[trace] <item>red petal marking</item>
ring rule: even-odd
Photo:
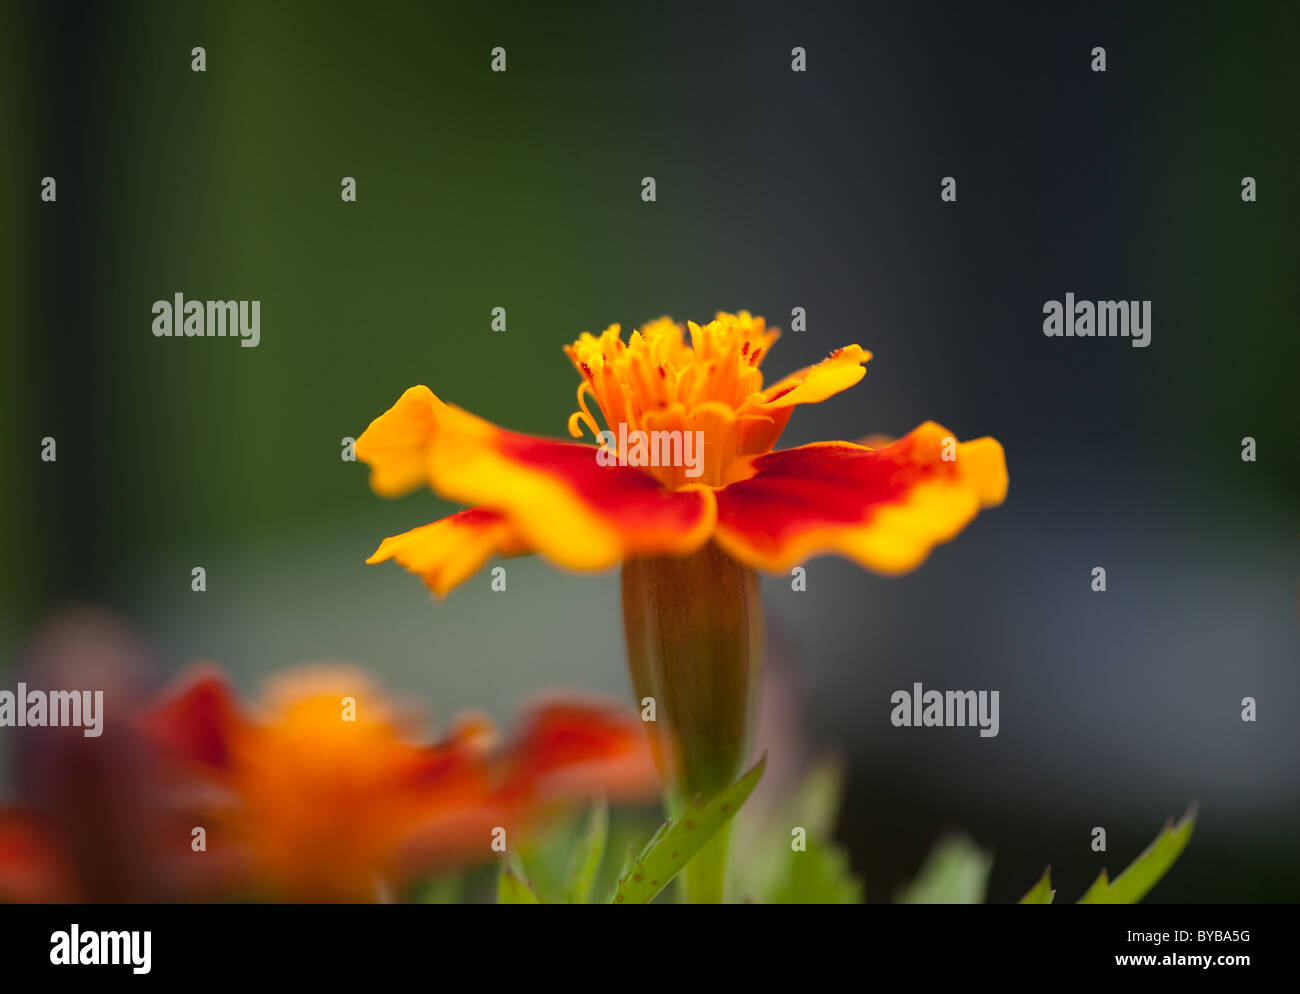
[[[598,464],[596,447],[529,436],[502,430],[498,439],[498,450],[507,458],[529,468],[550,474],[566,485],[580,500],[619,531],[629,551],[660,551],[665,537],[678,537],[700,529],[702,520],[712,514],[710,492],[703,490],[670,491],[641,467]]]
[[[1005,471],[1000,447],[990,439],[957,444],[958,459],[942,460],[943,440],[953,436],[931,421],[890,446],[874,449],[845,442],[820,443],[756,456],[750,463],[753,475],[724,487],[718,494],[718,541],[741,560],[768,569],[784,569],[807,556],[855,548],[884,509],[897,509],[908,518],[892,517],[881,526],[895,531],[875,536],[910,553],[867,565],[887,571],[915,566],[933,544],[951,537],[982,507],[1000,502],[1005,492]],[[920,507],[908,504],[924,484],[939,484],[943,499],[937,505],[933,498]]]

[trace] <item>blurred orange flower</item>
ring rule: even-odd
[[[513,741],[500,742],[489,718],[475,714],[460,717],[445,738],[433,744],[418,744],[419,717],[388,699],[362,670],[332,665],[287,671],[269,681],[258,708],[243,712],[218,674],[199,673],[144,717],[152,736],[188,764],[188,781],[212,787],[195,804],[196,815],[206,817],[209,849],[234,856],[248,882],[275,897],[303,901],[362,901],[385,897],[432,871],[492,859],[493,831],[505,829],[507,843],[525,816],[549,800],[603,794],[628,801],[654,797],[658,784],[646,739],[636,714],[592,703],[553,700],[533,707]]]
[[[333,664],[289,670],[272,678],[256,707],[244,708],[216,668],[202,666],[129,717],[130,735],[144,744],[148,760],[137,767],[152,796],[166,801],[135,819],[154,841],[153,857],[174,876],[170,898],[258,898],[293,901],[368,901],[398,898],[406,887],[440,870],[484,862],[497,856],[491,844],[503,829],[508,847],[525,819],[545,811],[553,802],[600,794],[625,802],[652,798],[659,784],[637,714],[579,700],[551,700],[529,709],[515,738],[502,742],[487,717],[466,714],[438,742],[421,744],[418,716],[386,695],[359,669]],[[0,811],[0,899],[23,901],[86,899],[60,842],[67,829],[20,808]],[[112,864],[117,854],[101,850],[99,863]]]

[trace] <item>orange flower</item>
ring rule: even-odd
[[[785,571],[815,555],[837,552],[881,573],[900,573],[917,567],[936,544],[953,538],[983,508],[1003,501],[1008,483],[1002,447],[991,437],[960,443],[946,428],[928,421],[898,441],[877,446],[835,440],[772,452],[796,405],[820,402],[858,383],[870,354],[855,344],[836,350],[824,360],[764,387],[760,366],[780,333],[744,312],[685,329],[664,317],[622,340],[618,325],[597,336],[585,333],[565,351],[581,378],[568,430],[575,439],[587,428],[600,442],[595,447],[508,432],[436,397],[426,386],[411,387],[357,439],[356,454],[371,466],[371,486],[380,495],[397,496],[423,485],[471,509],[384,540],[368,562],[395,559],[442,596],[494,556],[537,552],[563,568],[597,571],[621,562],[624,621],[632,679],[639,698],[659,701],[663,719],[654,726],[673,810],[694,795],[713,796],[733,779],[744,756],[762,635],[757,570]],[[724,829],[685,869],[691,901],[719,901],[723,893],[727,844]],[[603,430],[587,401],[590,397],[604,420]]]
[[[438,743],[419,744],[418,716],[391,703],[359,669],[331,666],[292,670],[273,677],[258,708],[243,709],[219,672],[203,667],[128,716],[104,743],[124,759],[99,775],[84,762],[60,775],[70,782],[53,786],[60,794],[91,795],[70,812],[23,805],[0,809],[0,901],[243,899],[255,897],[294,901],[367,901],[398,896],[409,885],[438,872],[501,858],[492,847],[494,830],[504,829],[506,847],[514,847],[521,824],[563,801],[597,794],[632,803],[651,798],[659,782],[636,713],[579,700],[555,699],[532,707],[513,741],[500,743],[489,719],[467,714]],[[202,851],[194,849],[196,827],[204,830]]]
[[[892,444],[874,447],[841,440],[770,452],[797,405],[820,402],[858,383],[871,354],[854,344],[837,350],[825,360],[764,387],[760,365],[780,333],[745,312],[720,315],[706,326],[689,323],[689,345],[681,327],[665,317],[621,340],[617,324],[598,336],[585,333],[565,351],[582,378],[569,430],[577,438],[585,426],[604,443],[597,447],[515,434],[442,401],[425,386],[411,387],[357,439],[356,455],[371,466],[371,485],[378,494],[394,497],[422,485],[473,508],[385,540],[368,562],[396,559],[442,596],[494,556],[536,552],[562,567],[597,571],[634,556],[693,554],[712,539],[731,557],[749,567],[781,572],[818,554],[839,553],[882,573],[898,573],[917,567],[935,544],[953,538],[980,510],[1003,501],[1008,486],[1002,447],[990,437],[961,443],[945,428],[929,421]],[[696,466],[687,466],[685,456],[695,438],[703,440]],[[594,399],[607,425],[604,437],[586,399]],[[647,450],[656,445],[674,458],[646,461]]]
[[[505,828],[507,846],[525,816],[549,800],[603,794],[630,801],[652,796],[658,783],[637,715],[590,703],[556,700],[538,705],[526,716],[521,733],[510,743],[499,743],[491,721],[482,715],[466,715],[436,744],[418,744],[418,717],[392,704],[359,669],[330,665],[286,672],[269,681],[258,709],[243,712],[220,677],[206,672],[193,677],[141,719],[156,743],[188,764],[189,782],[207,788],[193,795],[192,810],[206,830],[209,850],[236,867],[231,883],[244,892],[256,889],[274,898],[298,901],[366,901],[399,893],[402,886],[441,869],[493,859],[493,831]]]

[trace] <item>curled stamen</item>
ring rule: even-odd
[[[577,389],[577,400],[580,410],[573,413],[570,417],[568,423],[568,429],[572,438],[580,438],[582,434],[581,426],[585,425],[591,432],[595,440],[603,444],[599,428],[586,403],[584,394],[592,390],[588,381],[584,380]]]

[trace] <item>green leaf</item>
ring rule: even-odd
[[[624,882],[633,872],[638,863],[641,854],[651,849],[665,836],[672,824],[671,819],[661,823],[649,840],[642,847],[639,852],[634,846],[630,846],[617,874],[615,882],[606,903],[615,903],[619,892]]]
[[[968,837],[958,835],[950,837],[938,843],[931,852],[916,879],[896,897],[897,903],[912,904],[978,904],[983,902],[993,857],[973,843]]]
[[[585,904],[589,897],[604,854],[609,826],[609,813],[607,804],[603,799],[591,808],[586,829],[573,854],[564,899],[571,904]]]
[[[606,854],[595,879],[589,899],[590,903],[608,903],[612,901],[619,880],[626,876],[649,835],[663,825],[658,812],[642,811],[632,815],[620,810],[611,812],[609,831],[605,846]]]
[[[769,894],[769,902],[776,904],[859,904],[863,902],[863,884],[852,874],[847,853],[838,847],[815,842],[809,839],[806,851],[791,851],[788,866],[788,876]]]
[[[630,845],[618,872],[614,886],[606,903],[615,903],[616,899],[624,881],[631,875],[638,862],[638,851]],[[666,828],[669,823],[665,821],[655,835],[661,834]]]
[[[542,831],[531,825],[517,828],[511,862],[512,869],[520,879],[524,879],[542,904],[564,903],[565,876],[568,862],[574,846],[576,834],[573,828],[573,819],[566,815]]]
[[[1023,904],[1052,904],[1054,899],[1055,890],[1051,888],[1050,867],[1047,867],[1043,875],[1031,889],[1018,903]]]
[[[1083,904],[1132,904],[1141,900],[1167,872],[1185,849],[1190,839],[1196,819],[1196,805],[1192,804],[1177,825],[1170,820],[1150,846],[1112,882],[1108,882],[1107,874],[1104,869],[1078,903]]]
[[[509,862],[503,860],[501,873],[498,884],[498,904],[542,904],[541,900],[533,889],[526,881],[516,874]]]
[[[647,904],[672,880],[694,854],[732,818],[756,786],[765,768],[765,757],[732,785],[707,802],[701,802],[698,798],[688,806],[681,816],[664,824],[626,870],[621,875],[611,903]]]

